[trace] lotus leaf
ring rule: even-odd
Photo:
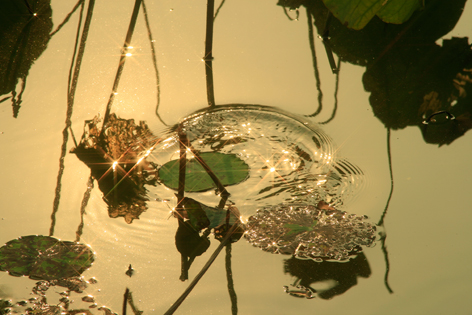
[[[61,241],[53,237],[45,236],[29,235],[7,242],[4,246],[0,248],[0,271],[8,271],[10,275],[17,276],[28,276],[33,279],[44,280],[53,280],[67,278],[79,275],[91,266],[94,259],[94,254],[89,246],[69,241]]]
[[[247,179],[249,175],[249,166],[235,154],[226,154],[218,152],[204,152],[199,155],[206,163],[222,184],[224,186],[235,185]],[[195,157],[187,161],[186,170],[185,192],[200,192],[209,190],[217,186]],[[178,190],[179,166],[179,159],[167,162],[159,170],[159,178],[164,185],[172,189]]]

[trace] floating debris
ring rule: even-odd
[[[134,273],[134,269],[133,269],[131,264],[130,264],[126,272],[124,273],[128,276],[131,277]]]
[[[91,295],[87,295],[87,296],[82,297],[82,301],[90,303],[94,303],[95,302],[95,298]]]

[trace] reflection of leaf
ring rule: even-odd
[[[189,221],[193,228],[198,231],[207,228],[214,228],[223,224],[226,224],[226,218],[228,211],[223,209],[215,208],[207,206],[190,198],[184,198],[183,205],[184,203],[184,209],[186,210]],[[231,210],[228,222],[229,225],[232,225],[239,221],[239,216],[234,213]]]
[[[68,241],[60,241],[54,238],[47,236],[39,236],[31,235],[10,241],[0,248],[0,271],[8,271],[11,275],[18,276],[29,276],[34,279],[52,280],[77,276],[90,267],[94,259],[93,253],[88,246]]]
[[[377,14],[384,22],[391,23],[400,24],[409,19],[413,12],[420,7],[419,1],[409,0],[390,0],[385,4],[386,0],[323,0],[327,8],[344,24],[350,28],[358,30],[362,29]]]
[[[249,166],[237,156],[234,154],[225,154],[217,152],[205,152],[200,154],[201,157],[224,186],[235,185],[247,179],[249,172]],[[189,160],[186,166],[186,173],[185,192],[199,192],[208,190],[217,187],[214,182],[197,160],[194,158]],[[172,189],[178,189],[179,160],[173,160],[163,165],[159,170],[159,177],[163,184]]]
[[[184,198],[183,203],[183,208],[185,209],[187,217],[189,220],[191,226],[197,231],[204,229],[210,226],[210,221],[202,207],[202,204],[190,198]]]
[[[187,223],[196,231],[200,231],[206,228],[210,229],[214,228],[215,238],[221,241],[223,239],[230,227],[236,224],[240,224],[240,227],[232,234],[231,242],[235,242],[239,240],[244,232],[244,227],[241,223],[239,210],[235,206],[230,206],[228,210],[210,207],[190,198],[185,197],[183,201],[183,207],[185,210],[185,215],[188,219]]]
[[[0,95],[7,94],[11,92],[15,95],[15,91],[20,80],[22,81],[22,90],[16,102],[13,96],[13,116],[17,117],[19,112],[21,100],[21,95],[24,90],[26,78],[33,63],[45,50],[50,39],[50,32],[53,26],[52,19],[51,0],[29,0],[30,5],[36,14],[35,18],[28,10],[24,1],[0,1],[0,65]]]

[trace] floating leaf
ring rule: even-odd
[[[204,152],[199,155],[206,163],[222,184],[224,186],[235,185],[247,179],[249,175],[249,166],[235,154],[226,154],[218,152]],[[187,161],[186,170],[185,192],[200,192],[209,190],[217,186],[195,157]],[[179,159],[165,163],[159,170],[159,177],[164,185],[172,189],[178,190],[179,166]]]
[[[384,22],[390,23],[401,24],[410,18],[414,11],[415,11],[421,7],[420,1],[408,0],[392,0],[388,1],[382,0],[323,0],[326,6],[333,14],[337,18],[348,27],[357,30],[363,29],[371,19],[377,14]]]
[[[11,307],[13,307],[13,304],[8,300],[0,299],[0,315],[2,315],[9,314],[11,310]]]
[[[317,207],[300,204],[289,205],[283,204],[276,206],[267,206],[257,210],[257,213],[249,218],[247,224],[246,239],[255,246],[272,253],[278,253],[288,255],[303,259],[312,259],[318,261],[323,259],[340,260],[346,260],[362,251],[363,246],[373,246],[376,238],[376,226],[366,221],[366,216],[359,216],[334,209],[324,202],[320,202]]]
[[[7,271],[14,276],[28,276],[33,279],[52,280],[72,277],[79,275],[91,266],[94,259],[93,251],[86,245],[68,241],[61,241],[52,237],[31,235],[22,237],[8,242],[0,249],[0,271]]]

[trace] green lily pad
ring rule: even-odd
[[[10,275],[17,276],[28,276],[33,279],[44,280],[53,280],[67,278],[79,275],[91,266],[94,259],[94,254],[89,246],[69,241],[61,241],[53,237],[32,235],[26,236],[7,242],[4,246],[0,248],[0,271],[8,271]]]
[[[218,152],[204,152],[199,155],[206,163],[224,186],[228,186],[237,184],[247,179],[249,175],[249,166],[235,154],[226,154]],[[187,161],[186,169],[185,192],[201,192],[216,188],[216,184],[197,160],[195,157]],[[161,182],[166,186],[177,191],[179,180],[179,159],[167,162],[158,171]]]
[[[416,0],[391,0],[387,1],[383,0],[323,0],[326,6],[333,14],[337,18],[348,27],[357,30],[363,29],[371,19],[376,15],[380,17],[385,22],[389,23],[400,24],[408,20],[414,12],[421,7],[421,2]]]
[[[8,300],[0,299],[0,315],[2,315],[9,314],[11,311],[11,307],[13,307],[13,304]]]

